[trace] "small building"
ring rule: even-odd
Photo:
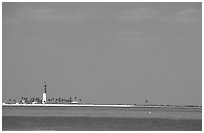
[[[25,104],[25,100],[22,100],[21,103],[24,104]]]
[[[72,101],[71,104],[78,104],[80,103],[76,101]]]
[[[31,103],[33,104],[37,104],[39,102],[35,101],[33,102]]]

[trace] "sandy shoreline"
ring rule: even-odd
[[[157,105],[141,105],[125,104],[2,104],[2,106],[13,106],[13,107],[17,106],[21,106],[26,107],[24,106],[33,107],[111,107],[115,108],[113,107],[128,108],[166,108],[164,107],[173,108],[203,108],[200,106],[173,106]]]

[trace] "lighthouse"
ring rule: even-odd
[[[47,89],[46,91],[47,87],[46,82],[44,82],[44,86],[43,93],[42,103],[45,104],[46,102],[46,97]]]

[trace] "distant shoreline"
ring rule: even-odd
[[[11,107],[9,106],[17,107],[15,106],[20,107],[18,106],[27,107],[111,107],[115,108],[113,107],[124,108],[202,108],[202,106],[184,106],[168,105],[142,105],[126,104],[2,104],[2,106],[6,106]]]

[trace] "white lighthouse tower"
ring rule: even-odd
[[[45,81],[44,84],[44,88],[43,93],[42,104],[45,104],[46,102],[46,97],[47,89],[46,91],[47,87],[46,89],[47,86]]]

